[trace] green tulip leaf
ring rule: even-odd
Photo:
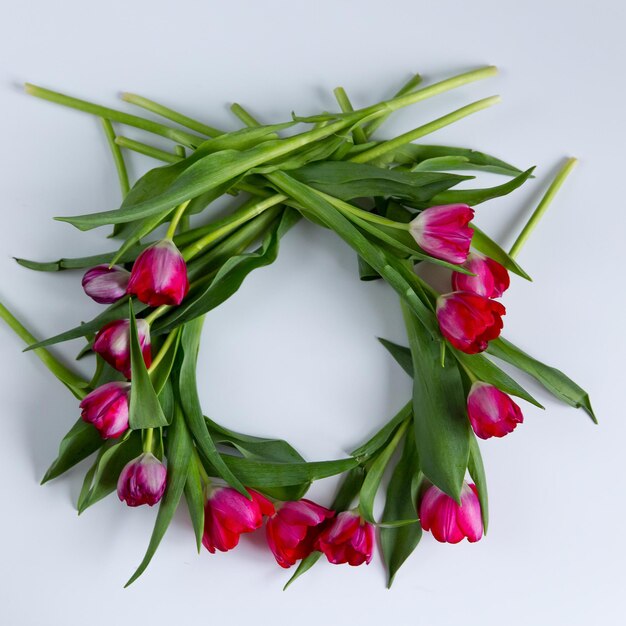
[[[125,586],[126,588],[131,584],[145,571],[156,551],[171,521],[178,506],[186,484],[189,470],[189,465],[192,454],[193,443],[180,410],[176,410],[172,424],[168,432],[166,453],[167,459],[167,486],[160,504],[153,532],[144,558]]]
[[[92,454],[102,447],[104,442],[99,433],[93,425],[85,422],[79,418],[61,441],[57,458],[51,465],[45,474],[41,482],[43,484],[61,475]]]
[[[139,429],[156,428],[168,425],[168,421],[164,414],[156,392],[145,364],[139,341],[135,317],[132,304],[129,308],[130,314],[130,342],[131,368],[132,377],[129,406],[129,427],[135,430]]]
[[[391,587],[397,572],[417,546],[422,536],[422,531],[416,511],[418,492],[422,477],[419,467],[414,437],[406,437],[402,455],[395,468],[388,486],[385,506],[379,531],[381,549],[388,576],[387,587]],[[403,522],[400,524],[391,525],[395,522]]]
[[[413,419],[417,449],[421,470],[430,481],[455,500],[459,502],[469,455],[469,441],[470,427],[466,412],[466,401],[457,364],[451,359],[447,359],[443,367],[440,358],[440,342],[432,339],[407,308],[403,306],[413,364]]]

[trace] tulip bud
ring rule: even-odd
[[[129,506],[134,507],[146,504],[152,506],[161,500],[166,487],[167,472],[165,467],[151,452],[146,452],[128,463],[123,469],[119,477],[117,485],[118,498]]]
[[[115,369],[123,373],[126,378],[131,378],[130,343],[130,323],[128,319],[114,321],[105,325],[96,335],[93,346],[93,350]],[[152,357],[151,356],[150,329],[149,324],[143,319],[137,319],[136,323],[139,342],[146,367],[150,366]]]
[[[126,294],[130,273],[122,267],[118,266],[109,267],[106,263],[89,269],[84,275],[82,281],[82,285],[86,294],[98,303],[105,304],[114,303]]]
[[[325,520],[333,517],[334,512],[306,499],[282,503],[276,507],[276,512],[268,519],[266,527],[266,536],[268,544],[279,565],[284,568],[288,568],[296,563],[295,562],[308,556],[312,551],[322,525]]]
[[[348,563],[353,566],[357,566],[363,563],[369,564],[372,558],[375,535],[374,526],[365,520],[357,513],[353,511],[345,511],[338,514],[321,533],[316,543],[316,549],[324,553],[329,561],[334,564]]]
[[[130,383],[118,382],[111,382],[100,386],[83,398],[79,406],[82,410],[81,417],[85,422],[93,424],[103,439],[117,438],[128,429],[129,410],[128,399],[130,388]]]
[[[205,522],[202,543],[210,553],[215,553],[215,549],[225,552],[237,546],[241,534],[253,531],[262,525],[264,515],[274,515],[274,507],[272,503],[259,493],[248,488],[248,492],[253,499],[250,500],[233,488],[227,487],[219,487],[214,489],[208,498],[205,507]]]
[[[186,264],[180,252],[174,243],[167,238],[146,248],[138,257],[133,266],[128,287],[128,293],[136,295],[140,301],[154,307],[164,305],[179,305],[187,294],[189,287]]]
[[[476,275],[472,276],[453,271],[452,278],[452,286],[454,291],[465,291],[474,293],[489,298],[496,298],[501,297],[510,284],[510,280],[508,272],[501,264],[492,259],[477,253],[471,252],[463,266],[463,267]]]
[[[467,400],[468,416],[473,429],[477,436],[483,439],[487,439],[491,437],[502,437],[514,430],[518,424],[523,422],[523,417],[520,407],[505,393],[496,387],[483,382],[477,381],[472,386]]]
[[[437,541],[456,544],[466,537],[469,542],[477,542],[483,535],[483,526],[480,505],[475,485],[464,483],[461,493],[460,505],[434,485],[427,489],[423,496],[419,508],[420,521],[423,529],[431,532]]]
[[[419,246],[431,256],[456,264],[464,263],[468,254],[473,234],[473,230],[467,226],[474,216],[474,212],[467,204],[451,204],[427,208],[410,222],[410,232]]]
[[[436,314],[442,334],[454,347],[468,354],[473,354],[484,351],[487,347],[489,341],[498,337],[503,327],[502,317],[506,312],[505,307],[501,304],[485,297],[468,292],[457,291],[439,296],[437,302]]]

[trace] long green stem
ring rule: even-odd
[[[168,335],[148,369],[149,374],[150,373],[154,372],[156,368],[163,359],[168,350],[177,337],[179,329],[175,329],[175,330],[168,334]]]
[[[259,121],[254,118],[251,114],[238,103],[233,103],[230,108],[234,115],[248,127],[256,127],[260,126]]]
[[[408,231],[411,226],[407,223],[397,222],[371,212],[360,209],[349,203],[320,191],[316,192],[344,214],[353,215],[369,222],[398,230]]]
[[[455,122],[467,116],[484,109],[500,101],[500,96],[493,96],[473,103],[434,120],[428,123],[401,135],[391,140],[383,142],[372,148],[359,153],[350,159],[352,162],[363,163],[373,160],[380,157],[417,139]]]
[[[86,381],[60,362],[49,352],[44,348],[38,348],[33,351],[46,367],[60,380],[71,387],[82,396],[86,395],[86,392],[80,390],[88,385]],[[8,309],[0,302],[0,316],[15,333],[21,339],[28,345],[32,345],[38,341]]]
[[[128,175],[124,159],[118,144],[116,142],[116,137],[115,132],[111,123],[108,119],[100,118],[102,123],[107,141],[110,148],[118,176],[122,197],[123,198],[128,194],[130,187]]]
[[[209,137],[215,137],[224,134],[224,132],[173,110],[147,98],[134,94],[125,92],[120,95],[121,99],[165,118],[189,129]]]
[[[348,96],[343,87],[337,87],[333,92],[343,113],[355,111]],[[358,144],[367,142],[367,137],[363,128],[357,126],[352,132],[354,143]]]
[[[420,74],[416,73],[409,81],[402,86],[394,96],[395,97],[399,97],[411,92],[422,82],[422,78]],[[371,122],[365,126],[364,131],[367,139],[369,139],[374,132],[388,119],[391,113],[384,114]]]
[[[189,147],[196,147],[202,142],[203,138],[144,118],[75,98],[27,83],[25,88],[26,93],[58,104],[131,126],[165,137]]]
[[[378,112],[389,113],[464,85],[496,75],[498,70],[495,66],[487,66],[446,79],[424,88],[391,99],[356,111],[360,115],[367,114],[367,115]]]
[[[537,207],[520,233],[510,250],[509,254],[513,259],[518,255],[521,249],[547,210],[560,188],[577,163],[577,158],[569,158],[553,180]]]
[[[122,136],[117,136],[115,139],[116,144],[122,147],[144,155],[149,156],[158,160],[169,163],[176,163],[183,159],[181,156],[168,152],[138,141]]]
[[[209,245],[232,232],[242,224],[249,221],[260,214],[264,211],[283,202],[289,198],[282,194],[276,194],[245,208],[239,215],[232,215],[230,220],[221,227],[214,230],[187,247],[182,252],[185,261],[189,261]]]
[[[172,240],[176,231],[178,224],[190,202],[190,200],[187,200],[179,205],[176,210],[170,222],[170,224],[166,233],[166,238]]]
[[[159,317],[168,311],[172,307],[169,305],[161,305],[155,309],[148,315],[144,318],[146,322],[150,325]]]

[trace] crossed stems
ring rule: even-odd
[[[123,195],[129,191],[128,178],[120,146],[172,163],[184,158],[184,146],[195,148],[208,137],[217,137],[223,132],[147,99],[131,94],[123,94],[123,99],[204,135],[202,137],[137,116],[91,103],[27,84],[26,91],[30,94],[96,115],[101,117],[117,170]],[[355,144],[367,142],[372,134],[393,111],[460,86],[496,74],[495,67],[487,67],[453,77],[414,92],[422,78],[417,74],[391,99],[354,112],[347,96],[341,87],[334,91],[346,119],[357,120],[352,129]],[[239,183],[234,189],[263,197],[259,201],[245,204],[232,215],[205,227],[206,233],[181,251],[187,262],[220,239],[226,237],[239,227],[272,207],[282,204],[301,210],[299,206],[283,194],[270,194],[265,190],[246,183]],[[497,102],[499,97],[491,97],[473,103],[388,141],[378,142],[370,148],[360,151],[348,160],[363,163],[378,159],[410,142]],[[574,165],[576,160],[570,159],[555,179],[511,249],[511,256],[516,256]],[[170,139],[178,144],[174,154],[122,137],[115,136],[111,121],[127,124]],[[47,367],[79,397],[84,396],[88,383],[61,364],[44,347],[35,351]],[[393,221],[327,195],[318,192],[346,216],[394,229],[407,230],[408,224]],[[25,342],[34,343],[35,339],[1,303],[0,315]],[[188,219],[184,213],[190,201],[185,201],[174,210],[166,236],[172,238],[179,224],[187,225]],[[258,125],[257,121],[238,104],[231,106],[234,113],[248,126]],[[174,331],[168,335],[151,368],[156,367],[175,336]],[[421,288],[432,300],[437,294],[421,278],[415,277]],[[145,318],[150,323],[167,311],[169,307],[163,306],[156,309]],[[339,115],[302,119],[323,125]]]

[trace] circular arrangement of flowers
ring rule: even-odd
[[[392,99],[354,111],[343,89],[335,90],[341,111],[269,125],[260,124],[237,104],[232,109],[247,127],[225,133],[132,93],[123,98],[169,120],[163,124],[29,85],[30,94],[100,116],[117,166],[124,200],[118,210],[60,218],[83,230],[112,224],[120,245],[112,252],[46,263],[17,259],[23,266],[42,271],[81,270],[84,293],[106,307],[95,319],[40,342],[1,304],[0,315],[79,401],[80,417],[67,434],[43,482],[54,479],[84,459],[94,456],[77,503],[80,512],[114,491],[128,507],[160,505],[145,558],[127,584],[132,582],[146,569],[182,499],[186,500],[199,550],[227,552],[238,545],[241,535],[264,527],[268,547],[281,568],[297,567],[289,583],[324,556],[331,564],[363,565],[373,560],[377,534],[390,582],[427,530],[439,543],[478,542],[487,530],[487,483],[477,440],[507,436],[524,420],[518,400],[542,405],[497,363],[502,360],[531,375],[556,398],[585,409],[595,421],[587,393],[560,371],[544,364],[501,337],[505,307],[499,300],[510,286],[510,274],[529,279],[515,257],[575,162],[568,160],[509,253],[474,225],[476,205],[512,192],[530,178],[533,169],[522,171],[490,155],[470,149],[412,142],[497,101],[488,97],[391,139],[377,139],[377,130],[391,112],[494,73],[494,68],[483,68],[424,87],[416,75]],[[284,440],[234,432],[203,414],[198,397],[196,366],[203,324],[209,312],[234,294],[252,271],[275,261],[281,239],[302,217],[331,230],[356,252],[355,263],[362,280],[384,280],[399,299],[407,330],[408,347],[380,340],[401,368],[413,379],[413,396],[373,436],[345,458],[310,462]],[[86,381],[51,354],[51,345],[77,338],[85,339],[79,357],[95,359],[94,376]],[[130,187],[124,161],[127,150],[143,153],[163,162]],[[116,133],[112,123],[131,125],[174,141],[171,153]],[[342,477],[334,502],[322,505],[304,497],[313,481],[333,476]],[[435,264],[450,275],[448,292],[440,293],[416,271],[421,264]],[[475,177],[457,172],[502,174],[506,181],[494,187],[457,186]],[[213,202],[225,195],[231,197],[231,210],[219,218],[212,214]],[[374,511],[375,495],[384,488],[385,505],[380,515]],[[163,237],[153,235],[160,226],[167,228]],[[308,126],[293,134],[296,124]]]

